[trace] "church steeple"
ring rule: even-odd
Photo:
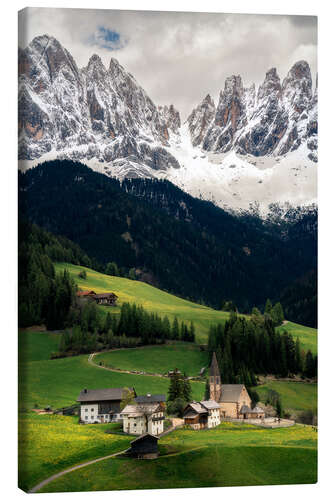
[[[221,380],[220,373],[219,369],[215,352],[213,352],[212,360],[210,368],[209,384],[210,390],[210,399],[215,401],[218,402],[220,401],[221,393]]]

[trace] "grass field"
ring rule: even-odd
[[[265,402],[267,392],[269,389],[277,391],[281,396],[282,403],[284,410],[293,411],[297,412],[307,410],[312,410],[317,411],[317,384],[312,384],[299,382],[279,381],[271,381],[266,384],[258,386],[255,389],[259,394],[261,401]]]
[[[225,423],[214,429],[200,432],[187,430],[179,430],[160,439],[159,444],[162,454],[157,460],[147,461],[116,457],[71,473],[54,481],[42,489],[42,492],[128,489],[167,488],[222,486],[309,483],[316,483],[316,442],[317,434],[309,427],[298,426],[281,429],[262,429],[247,425]]]
[[[19,486],[23,489],[28,489],[47,477],[72,465],[113,453],[127,448],[131,437],[118,435],[106,434],[106,430],[119,425],[115,424],[97,425],[78,425],[78,418],[58,415],[38,415],[31,412],[20,416],[19,423]]]
[[[288,322],[288,323],[277,328],[278,331],[282,331],[285,330],[289,332],[296,338],[298,337],[301,345],[304,350],[310,349],[313,353],[317,353],[317,331],[316,329],[300,325],[292,322]]]
[[[145,394],[149,392],[166,394],[168,390],[169,380],[161,377],[141,376],[113,372],[88,364],[88,355],[82,355],[73,357],[50,360],[48,355],[54,348],[54,343],[58,336],[44,333],[21,332],[19,336],[26,336],[24,340],[28,352],[41,358],[42,351],[47,358],[20,363],[19,377],[20,383],[20,409],[30,409],[36,407],[42,408],[48,406],[55,408],[60,408],[74,403],[80,391],[85,387],[92,389],[108,387],[135,387],[137,394]],[[204,391],[204,384],[199,382],[192,382],[193,399],[202,399]]]
[[[219,322],[224,323],[229,316],[229,313],[212,309],[177,297],[145,283],[124,278],[109,276],[87,268],[66,263],[55,263],[55,267],[58,272],[62,271],[66,268],[70,273],[80,288],[89,290],[92,289],[98,293],[108,291],[112,291],[118,295],[118,306],[112,309],[112,313],[119,313],[122,302],[128,302],[140,304],[146,309],[151,312],[157,313],[162,316],[167,315],[171,321],[176,316],[179,320],[188,322],[193,321],[196,328],[196,343],[207,343],[209,328],[211,324],[215,324]],[[294,337],[299,337],[303,349],[310,349],[316,352],[317,334],[317,330],[288,322],[287,324],[279,327],[291,332]],[[78,274],[83,269],[86,271],[87,279],[79,278]],[[105,313],[111,308],[100,306],[100,311]]]
[[[44,491],[60,491],[170,487],[219,486],[223,485],[309,483],[316,481],[316,435],[310,427],[298,426],[286,429],[261,429],[247,425],[223,424],[219,428],[200,432],[181,430],[164,437],[160,440],[162,455],[159,460],[146,462],[126,459],[111,459],[70,474],[51,483]],[[36,406],[40,407],[49,406],[56,408],[72,404],[83,387],[93,388],[134,386],[138,394],[151,393],[167,393],[169,382],[167,378],[116,373],[89,364],[87,355],[51,360],[50,355],[56,348],[60,335],[47,333],[21,331],[18,336],[21,348],[20,369],[19,464],[21,488],[28,489],[52,474],[76,464],[127,448],[131,437],[106,434],[105,430],[113,424],[81,426],[77,424],[77,417],[67,417],[56,415],[37,415],[28,410]],[[169,356],[163,358],[163,351],[142,359],[156,359],[161,367],[166,367],[167,357],[184,363],[178,367],[195,370],[196,362],[201,366],[203,360],[197,347],[180,344],[157,348],[169,350]],[[281,393],[284,408],[289,400],[297,407],[305,408],[305,396],[300,389],[304,384],[297,384],[297,388],[291,389],[293,383],[272,382],[258,388],[263,394],[268,385]],[[193,398],[199,400],[203,397],[204,384],[196,382],[192,384]],[[126,352],[129,358],[136,349]],[[311,396],[310,392],[306,396],[310,405]],[[111,355],[124,352],[115,350]]]
[[[202,368],[207,366],[209,362],[209,355],[207,351],[200,351],[199,347],[195,345],[186,343],[171,344],[141,348],[117,350],[112,352],[102,353],[95,357],[95,363],[102,362],[106,366],[128,370],[139,370],[148,373],[159,373],[164,374],[169,370],[176,368],[180,369],[182,373],[185,373],[189,376],[197,376]]]

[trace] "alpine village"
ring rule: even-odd
[[[303,183],[312,181],[317,163],[317,88],[307,61],[296,61],[281,81],[275,67],[262,74],[262,85],[245,88],[240,75],[231,75],[221,82],[218,100],[209,95],[183,120],[174,105],[157,106],[131,73],[113,56],[106,67],[99,55],[87,53],[87,65],[79,69],[73,55],[54,36],[40,34],[19,50],[19,146],[18,201],[19,487],[26,492],[62,492],[296,484],[316,484],[317,480],[317,205],[301,198]],[[285,192],[288,178],[294,198],[283,207],[268,198],[275,190],[269,176],[273,172]],[[248,182],[248,191],[259,204],[248,207],[241,196]]]

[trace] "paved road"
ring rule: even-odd
[[[28,491],[28,493],[34,493],[38,491],[46,485],[53,481],[54,480],[66,474],[79,469],[98,462],[105,460],[123,453],[127,450],[124,450],[119,452],[86,462],[72,467],[53,475],[46,479],[41,482]]]

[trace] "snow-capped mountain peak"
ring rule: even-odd
[[[212,200],[219,205],[245,208],[254,200],[265,204],[287,197],[289,202],[306,203],[315,199],[315,164],[317,160],[317,86],[313,92],[310,68],[305,60],[294,64],[281,84],[276,68],[269,69],[262,84],[256,89],[254,85],[245,88],[240,74],[227,77],[216,105],[209,93],[193,110],[182,126],[179,113],[173,105],[157,106],[138,82],[114,57],[106,68],[97,53],[91,56],[86,67],[79,69],[70,53],[53,36],[37,36],[25,49],[19,49],[19,156],[21,168],[27,168],[46,159],[69,158],[83,162],[107,175],[120,177],[147,176],[167,178],[191,194]],[[286,196],[281,195],[282,178],[287,184],[284,189]]]

